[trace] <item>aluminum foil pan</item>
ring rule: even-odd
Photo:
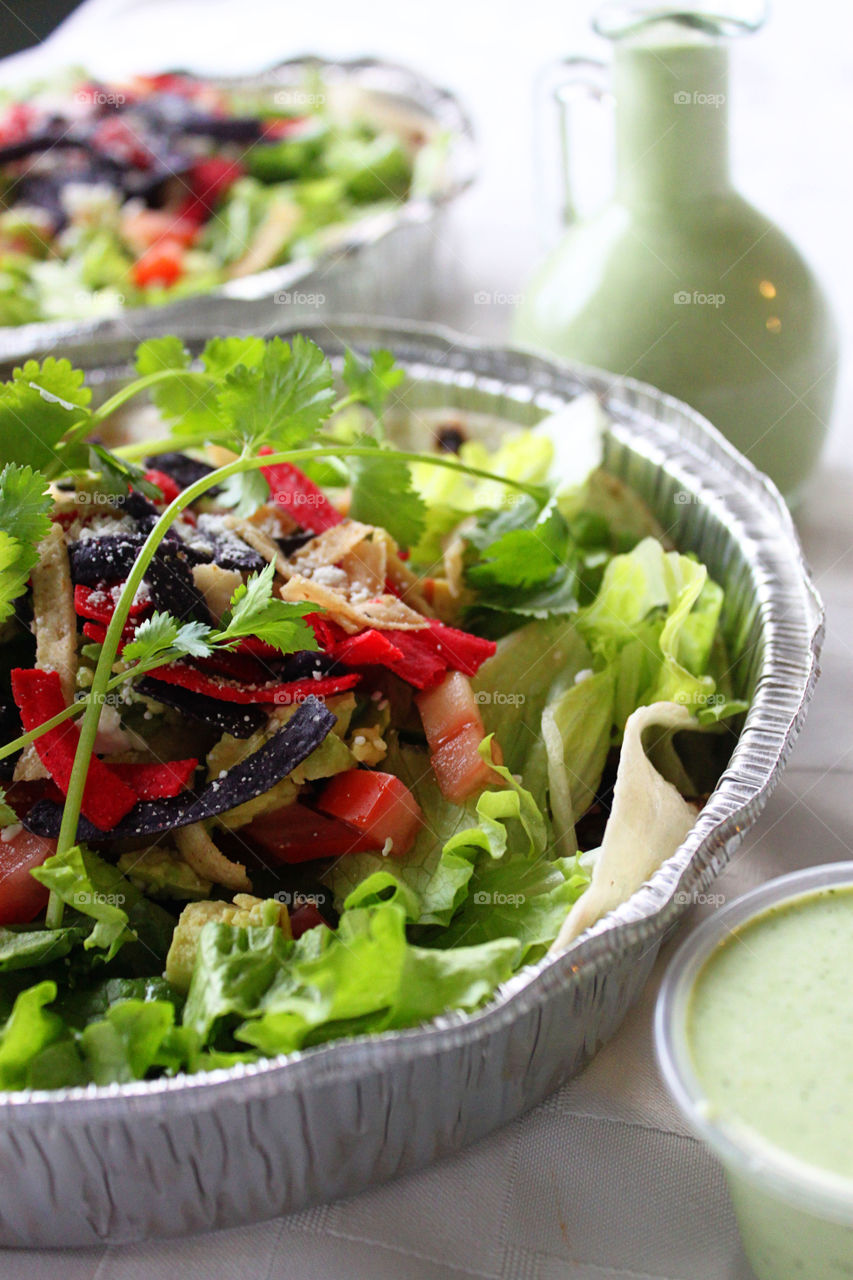
[[[331,354],[381,344],[393,349],[409,375],[404,398],[413,414],[445,407],[529,425],[589,388],[599,395],[613,423],[606,440],[606,468],[639,491],[681,548],[695,550],[726,589],[725,628],[737,657],[734,684],[753,698],[744,727],[720,782],[683,845],[639,892],[560,955],[518,974],[479,1013],[450,1013],[422,1028],[337,1042],[266,1062],[202,1075],[129,1085],[0,1095],[0,1243],[7,1245],[83,1245],[210,1229],[268,1217],[343,1195],[416,1168],[486,1134],[531,1107],[580,1069],[616,1029],[648,977],[663,936],[735,851],[771,793],[801,725],[816,677],[824,617],[789,515],[777,491],[691,409],[647,386],[514,350],[479,346],[445,331],[359,324],[325,326],[311,334]],[[132,343],[90,345],[77,353],[109,383],[127,369]]]
[[[471,122],[456,97],[409,68],[378,59],[328,60],[311,54],[285,61],[259,75],[213,80],[226,88],[274,94],[298,89],[315,76],[321,80],[332,107],[342,112],[360,111],[370,119],[429,134],[446,133],[450,139],[445,162],[430,194],[414,197],[392,209],[369,215],[335,233],[320,256],[302,259],[223,284],[215,290],[156,307],[133,308],[103,319],[40,322],[13,327],[0,326],[0,359],[21,359],[36,350],[83,339],[90,342],[174,332],[181,326],[207,323],[228,311],[247,317],[247,303],[258,331],[305,320],[316,322],[324,316],[351,312],[422,318],[432,313],[440,285],[445,218],[450,204],[474,181],[475,151]]]

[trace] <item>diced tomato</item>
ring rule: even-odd
[[[177,498],[182,492],[181,488],[171,476],[161,471],[154,469],[148,469],[145,473],[146,480],[160,489],[162,496],[161,502],[168,505]]]
[[[423,821],[423,813],[409,788],[394,775],[378,771],[352,769],[331,778],[316,801],[317,809],[345,823],[369,839],[373,848],[399,857],[409,850]]]
[[[500,780],[479,754],[479,745],[487,734],[468,677],[457,671],[448,674],[438,686],[415,696],[429,746],[433,768],[442,794],[453,803],[461,803],[471,795],[487,786],[499,785]],[[503,763],[498,746],[493,742],[492,757],[496,764]]]
[[[258,816],[241,829],[241,835],[246,836],[277,861],[293,863],[340,856],[351,853],[375,850],[375,844],[342,822],[309,809],[300,802],[295,802],[282,809]]]
[[[471,796],[487,787],[501,785],[501,780],[481,757],[478,749],[485,735],[481,722],[479,725],[466,725],[458,733],[431,752],[431,762],[441,793],[452,803],[461,804]],[[498,744],[492,741],[492,758],[496,764],[503,763]]]
[[[31,877],[30,870],[41,865],[46,859],[56,852],[56,841],[35,835],[23,828],[9,840],[0,839],[0,925],[26,923],[33,920],[46,906],[49,895],[48,889]]]
[[[181,243],[174,238],[166,237],[153,245],[141,255],[132,268],[132,275],[134,283],[142,288],[156,285],[168,287],[176,283],[184,274],[184,249]]]
[[[299,906],[289,914],[289,920],[293,938],[297,939],[310,929],[319,926],[327,926],[327,923],[316,906],[312,903],[306,903]]]
[[[416,700],[431,752],[454,737],[464,728],[475,724],[482,729],[481,738],[485,736],[485,732],[475,696],[468,678],[460,672],[450,672],[435,688],[417,695]]]

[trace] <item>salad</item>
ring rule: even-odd
[[[0,96],[0,326],[64,318],[79,319],[115,314],[123,307],[156,305],[316,253],[336,242],[352,223],[402,202],[415,192],[435,190],[448,140],[428,120],[386,111],[381,118],[345,86],[326,87],[319,78],[299,87],[246,91],[183,74],[140,76],[121,84],[100,83],[78,72],[18,96]]]
[[[337,376],[316,344],[297,338],[217,337],[194,360],[177,337],[152,338],[137,348],[137,377],[95,407],[83,374],[64,359],[28,360],[0,390],[0,702],[0,1088],[13,1089],[111,1083],[229,1066],[343,1037],[419,1025],[448,1010],[474,1011],[517,971],[564,946],[636,890],[683,839],[728,754],[738,713],[720,621],[724,593],[694,557],[677,552],[639,497],[599,468],[601,412],[591,396],[529,430],[497,436],[463,420],[408,414],[400,407],[404,374],[388,351],[347,355]],[[106,448],[112,424],[144,397],[156,406],[161,435]]]

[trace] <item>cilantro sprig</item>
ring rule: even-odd
[[[160,497],[139,464],[157,452],[218,445],[236,456],[183,490],[165,509],[150,530],[124,584],[104,637],[88,695],[46,724],[0,749],[2,759],[71,716],[81,715],[79,742],[58,841],[59,853],[74,846],[84,787],[105,697],[117,687],[177,657],[203,656],[255,635],[285,653],[317,647],[313,631],[302,619],[317,607],[274,598],[272,565],[239,586],[218,628],[182,622],[161,611],[140,626],[121,652],[122,670],[114,671],[131,605],[158,548],[181,513],[215,487],[235,502],[256,506],[270,495],[259,468],[284,463],[346,467],[351,483],[351,513],[386,528],[402,545],[414,545],[424,529],[425,507],[411,484],[410,463],[417,461],[500,482],[543,503],[540,487],[498,477],[444,455],[426,455],[389,449],[380,431],[343,443],[325,429],[332,414],[350,404],[365,404],[380,422],[387,400],[404,376],[387,351],[374,352],[369,363],[349,354],[343,367],[344,395],[336,401],[332,364],[315,344],[297,335],[291,343],[249,337],[212,339],[196,364],[178,337],[148,339],[137,351],[137,378],[94,409],[82,373],[65,360],[28,361],[0,391],[0,619],[8,616],[37,558],[37,544],[49,529],[49,481],[66,480],[113,495],[132,488]],[[109,451],[92,439],[124,404],[147,392],[169,426],[165,438]],[[47,916],[54,927],[61,918],[61,902],[52,897]]]

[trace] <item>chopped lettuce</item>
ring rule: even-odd
[[[473,1009],[492,993],[496,985],[509,977],[517,961],[520,944],[510,937],[442,952],[414,946],[406,937],[406,908],[394,897],[373,906],[345,909],[337,930],[312,929],[292,944],[276,928],[238,928],[221,924],[207,924],[201,933],[197,962],[184,1014],[184,1024],[204,1042],[215,1028],[231,1029],[235,1040],[253,1046],[265,1054],[286,1053],[316,1041],[346,1034],[412,1026],[451,1008]]]

